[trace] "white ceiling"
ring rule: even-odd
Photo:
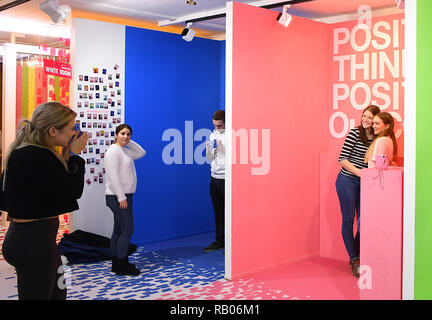
[[[187,5],[185,0],[100,0],[96,1],[92,0],[59,0],[59,5],[68,5],[74,10],[83,11],[149,22],[156,24],[160,21],[165,20],[175,19],[179,17],[204,11],[222,8],[226,5],[227,0],[194,0],[197,5]],[[356,13],[359,6],[363,5],[367,5],[376,11],[386,11],[390,10],[402,12],[402,10],[397,9],[395,0],[316,0],[294,5],[289,11],[291,14],[314,19],[324,18],[334,16],[352,14]],[[5,39],[9,33],[5,32],[1,33],[1,20],[10,19],[25,21],[27,23],[55,25],[46,14],[39,9],[39,4],[44,0],[33,0],[9,9],[0,12],[0,41]],[[194,24],[195,28],[221,33],[225,33],[225,18],[219,18]],[[57,27],[66,28],[70,27],[70,18]],[[249,3],[254,3],[259,0],[237,0],[238,2]],[[280,10],[280,7],[273,10]]]

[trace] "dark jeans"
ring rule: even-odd
[[[117,196],[113,195],[106,195],[106,205],[110,208],[113,213],[114,217],[114,225],[113,232],[111,238],[111,251],[112,255],[120,259],[125,259],[128,255],[128,250],[130,241],[134,230],[133,215],[133,194],[126,194],[127,200],[127,205],[128,205],[126,209],[120,209],[118,200]]]
[[[225,179],[216,179],[211,176],[210,189],[210,193],[214,211],[215,215],[216,237],[215,241],[220,244],[224,246],[224,237],[225,207]]]
[[[336,181],[336,188],[339,199],[342,216],[342,236],[346,249],[351,260],[354,259],[359,258],[360,254],[360,179],[358,178],[347,176],[340,173],[339,174]],[[354,238],[353,234],[353,228],[356,211],[357,213],[357,232]]]
[[[3,244],[3,256],[8,263],[15,267],[17,275],[18,296],[20,300],[66,300],[67,292],[63,272],[62,263],[56,240],[59,223],[58,217],[50,219],[45,219],[32,222],[22,223],[11,222]]]

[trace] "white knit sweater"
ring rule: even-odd
[[[130,140],[126,147],[122,147],[116,144],[112,144],[108,149],[105,155],[104,161],[106,172],[106,186],[105,195],[116,195],[119,202],[126,200],[126,194],[135,193],[137,183],[136,168],[135,170],[134,160],[138,159],[145,156],[146,152],[141,146],[134,141]]]

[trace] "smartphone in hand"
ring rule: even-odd
[[[77,136],[78,138],[82,133],[81,129],[80,131],[80,126],[77,122],[74,127],[74,131],[78,133]],[[69,142],[69,145],[72,141],[73,137],[72,137]]]
[[[74,129],[77,133],[78,131],[78,138],[82,133],[82,132],[80,128],[80,125],[77,123],[76,122]]]
[[[212,149],[216,149],[217,147],[217,141],[215,140],[210,140],[210,146]]]

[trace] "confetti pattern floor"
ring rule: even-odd
[[[65,275],[68,292],[68,299],[73,300],[228,300],[309,300],[342,299],[357,300],[359,296],[356,279],[351,275],[347,262],[321,258],[313,258],[300,262],[277,266],[235,281],[224,280],[224,260],[223,251],[203,252],[202,248],[212,241],[213,234],[207,233],[179,239],[141,246],[137,250],[129,259],[143,272],[137,277],[118,276],[110,272],[110,261],[90,264],[76,264],[65,267]],[[15,270],[0,257],[0,299],[17,300]],[[0,229],[0,246],[6,230]]]

